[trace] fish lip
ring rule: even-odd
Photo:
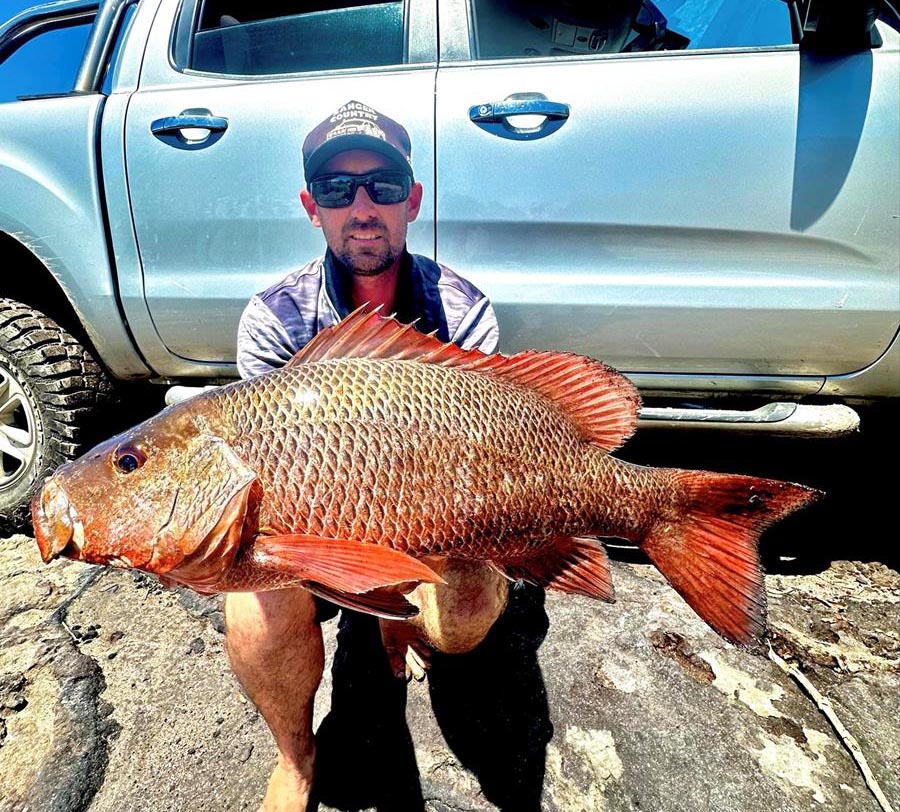
[[[62,555],[77,559],[81,558],[84,542],[84,531],[83,522],[68,497],[64,489],[57,480],[50,477],[32,501],[32,521],[35,533],[35,538],[43,561],[48,564]]]

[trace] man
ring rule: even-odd
[[[440,339],[492,353],[498,345],[497,321],[487,297],[451,270],[406,250],[407,227],[419,215],[423,186],[414,180],[409,135],[400,124],[360,102],[348,102],[309,133],[302,148],[306,186],[299,197],[312,225],[323,230],[328,252],[251,299],[241,319],[238,334],[238,369],[244,378],[282,366],[318,332],[362,305],[378,306],[424,332],[436,331]],[[264,593],[233,593],[226,598],[227,645],[234,672],[270,726],[278,751],[278,759],[261,810],[305,810],[312,781],[315,746],[311,727],[314,696],[323,672],[324,652],[315,599],[304,590],[290,589]],[[413,621],[381,621],[382,637],[392,670],[398,676],[423,678],[431,647],[449,653],[467,652],[479,644],[504,608],[507,595],[505,580],[482,565],[448,564],[441,572],[447,586],[422,585],[408,597],[423,610]]]

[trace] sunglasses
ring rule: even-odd
[[[368,173],[356,175],[350,174],[336,174],[317,177],[309,183],[309,191],[316,203],[323,208],[342,208],[350,206],[354,201],[357,190],[360,186],[364,187],[371,201],[379,205],[387,205],[399,203],[408,199],[413,181],[408,174],[400,171],[379,170]]]

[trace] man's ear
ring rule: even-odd
[[[423,187],[421,183],[415,182],[412,186],[407,202],[407,222],[410,223],[416,220],[418,216],[422,202],[423,194]]]
[[[321,228],[321,222],[318,215],[317,203],[315,202],[307,188],[300,191],[299,196],[301,203],[314,227]]]

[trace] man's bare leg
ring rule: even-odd
[[[381,620],[382,637],[392,670],[397,677],[423,679],[430,664],[431,649],[453,654],[471,651],[481,642],[506,606],[508,595],[507,580],[485,564],[455,559],[440,559],[427,562],[445,579],[446,584],[421,584],[406,597],[421,609],[419,615],[407,621]]]
[[[261,812],[305,812],[313,778],[315,747],[312,729],[313,701],[323,673],[324,653],[321,629],[315,620],[316,610],[312,595],[300,588],[261,593],[232,593],[227,596],[225,605],[227,649],[235,675],[266,721],[275,739],[278,752],[277,764],[271,776]]]

